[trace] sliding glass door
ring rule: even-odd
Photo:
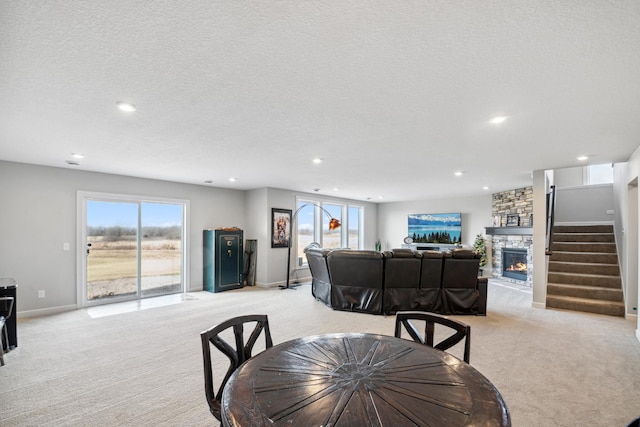
[[[86,297],[87,301],[110,299],[126,296],[138,296],[138,205],[133,203],[127,203],[112,201],[86,200]]]
[[[181,292],[183,288],[181,276],[182,268],[182,225],[183,209],[182,205],[163,203],[142,202],[141,207],[141,221],[142,225],[141,248],[141,291],[143,297]]]
[[[121,198],[117,196],[82,195],[82,248],[83,280],[81,292],[83,304],[89,305],[183,292],[184,288],[184,246],[185,226],[184,221],[186,204],[167,201],[136,199],[125,196]]]

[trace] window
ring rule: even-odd
[[[325,213],[322,217],[322,238],[320,242],[323,248],[334,248],[347,247],[347,245],[342,243],[342,228],[346,226],[345,222],[342,217],[342,205],[331,204],[327,203],[322,206],[331,216],[331,218]],[[342,225],[339,229],[329,230],[329,224],[332,218],[338,219]]]
[[[363,207],[331,202],[322,202],[318,200],[307,200],[299,199],[296,206],[297,214],[295,220],[297,233],[296,240],[298,265],[306,264],[306,258],[304,254],[304,247],[315,241],[325,248],[341,248],[362,249],[363,235]],[[330,216],[341,221],[341,227],[335,230],[329,230]]]
[[[613,169],[612,164],[607,163],[607,164],[592,165],[585,167],[585,179],[586,185],[608,184],[613,183]]]
[[[78,212],[82,222],[79,226],[79,254],[81,269],[78,279],[78,293],[82,306],[137,299],[161,295],[184,292],[186,280],[186,219],[188,215],[188,201],[171,199],[147,198],[139,196],[84,192],[78,193]]]
[[[362,228],[361,226],[362,218],[362,207],[348,206],[348,221],[346,229],[348,230],[348,247],[358,249],[360,248],[360,242],[361,240],[360,236]]]

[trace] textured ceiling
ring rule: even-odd
[[[592,164],[625,161],[640,143],[640,4],[637,0],[417,1],[294,1],[249,2],[233,0],[125,1],[6,0],[0,3],[0,159],[12,161],[168,180],[241,189],[272,187],[378,202],[469,196],[515,188],[531,184],[533,170],[578,166],[577,155],[588,154]],[[116,101],[129,101],[139,108],[128,115],[116,109]],[[84,154],[79,166],[66,165],[72,151]],[[500,127],[488,123],[494,115],[509,116]],[[319,166],[310,162],[315,156],[325,159]],[[455,170],[466,172],[455,178]]]

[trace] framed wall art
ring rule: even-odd
[[[507,215],[506,227],[507,226],[519,226],[519,215],[515,214],[511,215]]]
[[[289,247],[290,233],[290,227],[292,214],[292,210],[288,209],[284,209],[272,208],[272,237],[271,248],[285,248]]]

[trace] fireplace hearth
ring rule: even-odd
[[[527,249],[502,248],[502,276],[524,281],[527,281]]]

